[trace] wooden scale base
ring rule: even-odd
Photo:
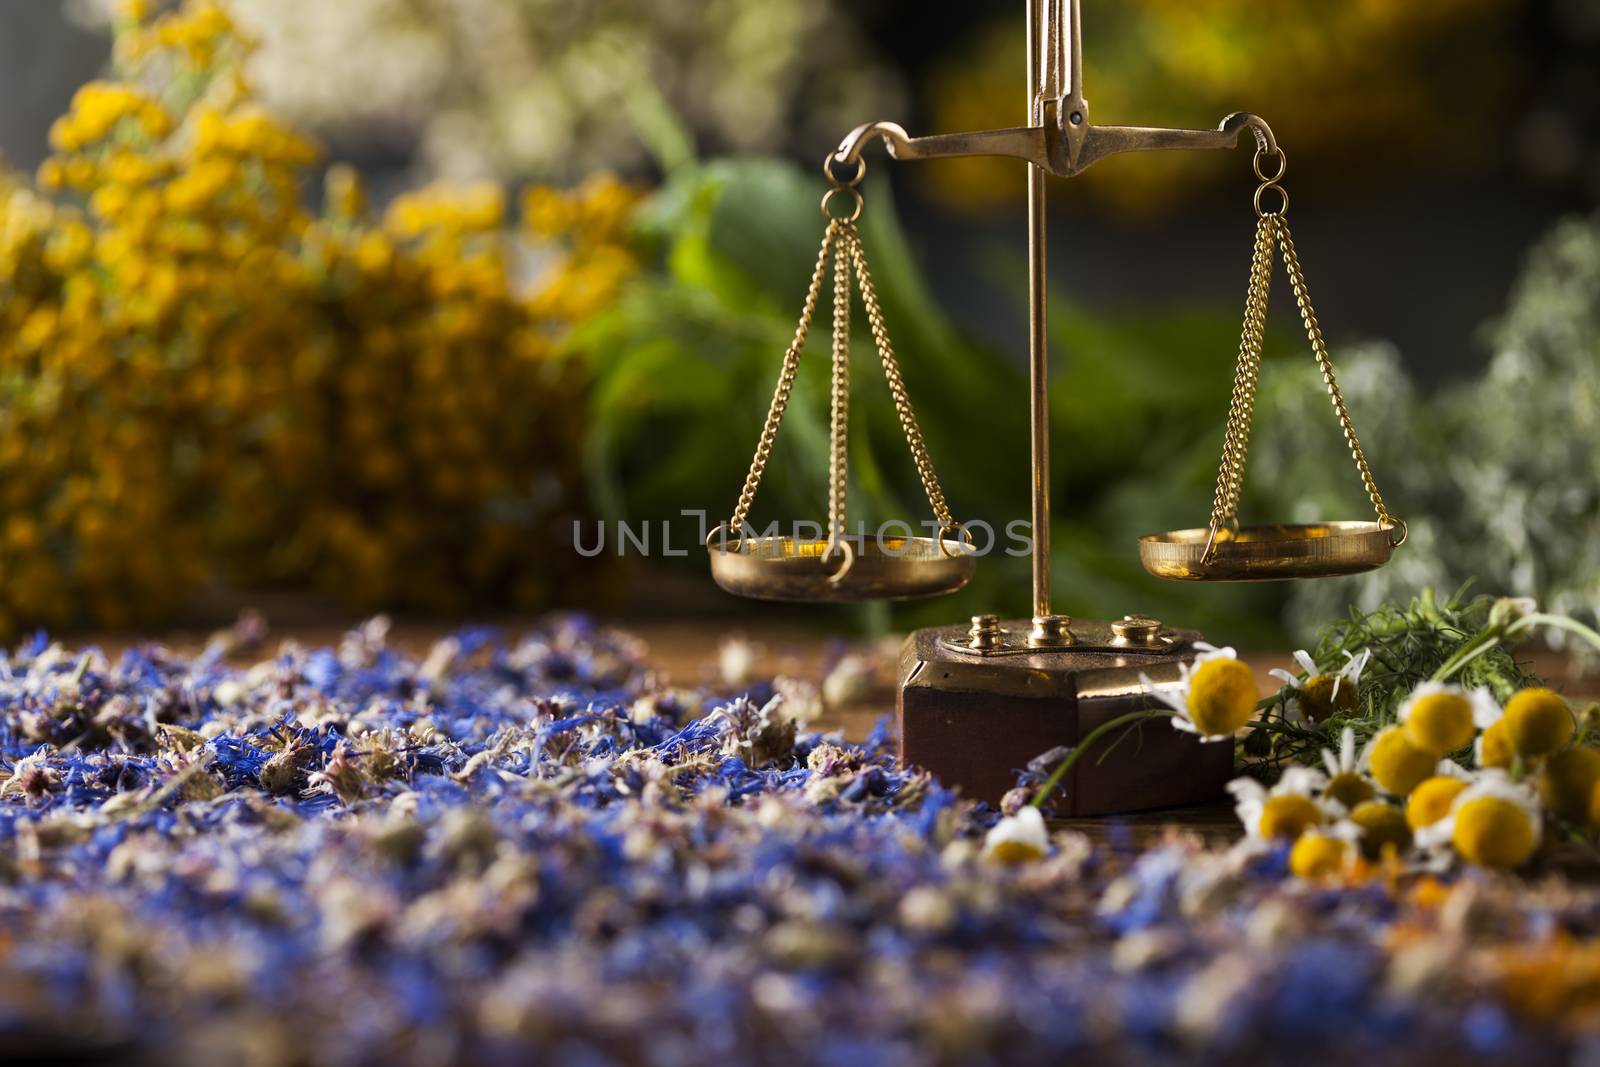
[[[997,803],[1030,760],[1058,746],[1071,746],[1106,721],[1128,712],[1157,706],[1140,677],[1141,673],[1157,684],[1177,682],[1180,662],[1192,656],[1197,632],[1156,628],[1147,640],[1153,620],[1124,620],[1114,625],[1136,632],[1132,639],[1115,635],[1112,622],[1072,620],[1075,645],[1039,650],[1025,646],[1030,622],[978,616],[972,629],[949,625],[915,631],[904,644],[900,657],[898,702],[899,754],[904,763],[926,768],[970,798]],[[1207,742],[1153,719],[1118,741],[1112,736],[1076,763],[1052,800],[1059,814],[1071,816],[1102,815],[1176,806],[1217,799],[1234,772],[1232,741]],[[973,640],[985,641],[985,623],[1005,645],[986,652],[972,648]]]

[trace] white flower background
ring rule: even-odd
[[[599,168],[633,171],[646,161],[648,140],[669,135],[664,125],[682,121],[706,148],[752,154],[828,142],[865,114],[896,113],[905,97],[899,77],[877,60],[837,0],[376,0],[231,0],[230,9],[262,42],[252,72],[267,103],[285,118],[346,150],[408,157],[424,177],[571,180]],[[113,0],[74,0],[74,14],[82,23],[104,25]]]

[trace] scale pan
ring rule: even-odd
[[[1204,527],[1146,535],[1140,539],[1140,561],[1150,574],[1172,580],[1247,582],[1350,575],[1374,569],[1388,562],[1396,542],[1396,525],[1367,521],[1342,521],[1307,524],[1280,524],[1247,526],[1231,531],[1225,528],[1219,531],[1209,563],[1204,559],[1210,528]]]
[[[714,540],[708,547],[713,578],[722,589],[740,596],[773,601],[842,602],[908,599],[950,593],[965,586],[975,571],[975,556],[959,542],[923,537],[846,537],[849,552],[825,558],[828,540],[784,537],[746,538],[739,542],[730,537],[725,545]],[[843,569],[842,577],[831,579]]]

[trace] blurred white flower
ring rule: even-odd
[[[336,146],[342,155],[409,156],[427,178],[570,180],[598,169],[636,170],[648,156],[636,124],[649,122],[647,97],[657,97],[707,150],[769,153],[830,144],[863,118],[903,111],[904,92],[896,75],[875,56],[849,5],[839,0],[437,0],[230,0],[230,10],[261,44],[249,71],[270,109]],[[104,25],[115,0],[75,0],[74,13],[83,22]]]
[[[1049,837],[1043,817],[1038,808],[1027,805],[1015,814],[1004,818],[991,829],[986,836],[983,853],[986,859],[1003,863],[1020,863],[1044,858],[1049,852]]]

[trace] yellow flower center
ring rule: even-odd
[[[1030,842],[1014,840],[1004,840],[994,844],[987,850],[987,859],[1004,864],[1019,864],[1032,862],[1044,858],[1046,853]]]
[[[1503,720],[1507,737],[1513,750],[1525,758],[1536,758],[1557,751],[1568,743],[1574,731],[1573,717],[1566,703],[1558,694],[1547,688],[1532,688],[1519,691],[1506,703]]]
[[[1317,723],[1321,723],[1336,713],[1349,713],[1355,709],[1357,701],[1356,686],[1347,679],[1342,679],[1334,674],[1321,674],[1312,677],[1300,688],[1299,701],[1301,709],[1308,718]]]
[[[1388,846],[1399,852],[1409,846],[1412,837],[1406,817],[1397,806],[1380,801],[1373,800],[1361,804],[1351,811],[1350,819],[1363,831],[1360,843],[1362,853],[1369,859],[1380,859]]]
[[[1483,867],[1506,869],[1520,866],[1532,856],[1537,844],[1536,830],[1530,813],[1514,802],[1496,796],[1486,796],[1469,801],[1457,812],[1452,842],[1458,853],[1470,862]]]
[[[1259,692],[1253,673],[1247,664],[1232,658],[1216,658],[1201,664],[1191,676],[1187,703],[1191,720],[1203,736],[1233,735],[1248,723],[1254,714]]]
[[[1446,691],[1429,693],[1417,699],[1411,706],[1405,726],[1410,741],[1418,748],[1438,753],[1453,752],[1471,743],[1475,734],[1471,702],[1465,695],[1457,692]]]
[[[1455,799],[1469,785],[1466,781],[1448,776],[1433,776],[1420,783],[1412,792],[1405,806],[1405,819],[1412,831],[1433,824],[1449,814],[1450,808]]]
[[[1269,797],[1263,807],[1259,828],[1261,837],[1294,839],[1299,837],[1308,829],[1321,825],[1324,819],[1323,812],[1310,798],[1297,794],[1283,794]]]
[[[1485,729],[1481,736],[1481,749],[1479,755],[1480,767],[1505,769],[1511,766],[1514,752],[1503,717]]]
[[[1370,766],[1373,777],[1381,788],[1394,796],[1406,796],[1421,782],[1431,775],[1438,762],[1438,752],[1417,747],[1408,737],[1406,731],[1398,726],[1391,726],[1380,732],[1374,740],[1370,753]]]
[[[1324,791],[1324,795],[1338,802],[1348,809],[1353,809],[1358,805],[1373,798],[1376,792],[1374,786],[1362,775],[1352,772],[1343,772],[1332,777]]]
[[[1306,879],[1322,879],[1338,875],[1343,870],[1347,855],[1347,844],[1340,839],[1317,833],[1307,833],[1298,839],[1291,850],[1289,858],[1289,866],[1292,873],[1298,877]]]
[[[1581,746],[1558,752],[1548,758],[1538,780],[1538,787],[1541,803],[1563,819],[1582,822],[1588,817],[1591,796],[1596,783],[1600,781],[1600,750],[1587,746]]]

